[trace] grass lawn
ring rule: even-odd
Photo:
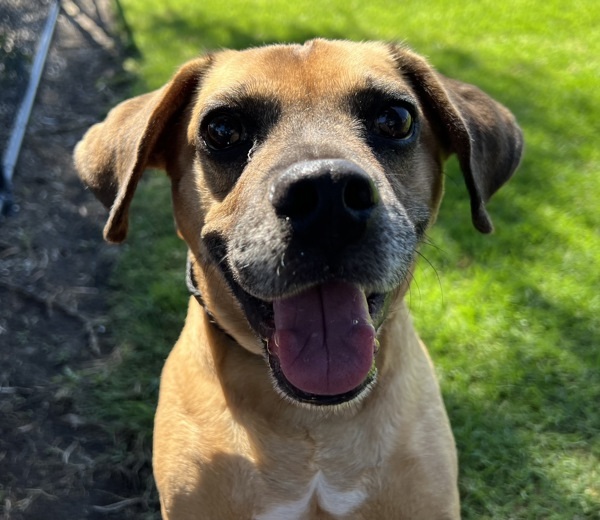
[[[323,0],[319,2],[259,1],[119,0],[139,53],[126,64],[138,76],[137,93],[162,86],[179,64],[206,49],[249,46],[278,41],[300,41],[317,36],[337,38],[403,40],[449,76],[476,84],[512,109],[526,133],[526,155],[518,173],[488,206],[496,227],[495,235],[481,236],[471,226],[467,194],[455,161],[447,167],[446,195],[438,222],[421,250],[428,262],[422,261],[408,299],[418,327],[434,358],[458,446],[461,470],[460,481],[464,519],[600,519],[600,148],[598,141],[600,114],[600,5],[598,1],[517,0],[468,2]],[[109,419],[116,436],[149,437],[161,366],[183,323],[187,296],[183,280],[185,246],[174,236],[168,184],[162,175],[150,174],[137,193],[132,213],[131,233],[114,276],[113,310],[122,361],[95,378],[95,413]]]

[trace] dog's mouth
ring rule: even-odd
[[[313,283],[307,282],[289,289],[280,296],[263,299],[249,293],[238,281],[226,261],[220,261],[218,265],[252,329],[262,342],[264,354],[276,389],[285,397],[297,402],[315,405],[339,405],[367,395],[377,376],[376,357],[378,350],[377,332],[386,315],[390,292],[372,292],[350,277],[343,277],[329,270],[329,275],[312,276],[317,278]],[[224,258],[222,245],[213,240],[210,250],[216,258]]]
[[[364,391],[376,377],[375,357],[377,345],[375,328],[364,292],[357,286],[345,282],[333,281],[311,287],[296,295],[273,301],[273,325],[266,339],[266,345],[269,363],[278,385],[285,393],[298,400],[315,404],[336,404],[352,399]]]
[[[249,323],[263,342],[264,351],[277,389],[287,397],[296,401],[316,405],[334,405],[350,401],[365,393],[372,386],[377,374],[375,359],[378,350],[377,329],[383,319],[386,295],[378,293],[368,295],[358,286],[348,282],[333,280],[309,287],[296,294],[268,302],[256,298],[243,291],[236,283],[234,291],[244,310]]]

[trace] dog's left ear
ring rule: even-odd
[[[165,143],[169,137],[169,130],[197,90],[202,76],[211,60],[209,55],[186,63],[165,86],[158,90],[124,101],[109,112],[106,120],[91,127],[75,148],[75,166],[81,178],[103,204],[111,210],[104,231],[104,238],[111,242],[121,242],[125,239],[128,228],[128,211],[139,180],[145,168],[164,168],[166,160],[165,153]]]
[[[470,197],[472,222],[481,233],[489,233],[494,229],[484,204],[512,175],[519,164],[523,149],[523,135],[513,115],[509,110],[474,86],[447,78],[434,70],[424,58],[404,48],[391,46],[393,56],[403,77],[408,80],[420,98],[427,116],[440,134],[443,143],[450,153],[456,153]]]

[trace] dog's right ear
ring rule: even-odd
[[[494,228],[486,209],[486,202],[514,173],[520,162],[523,150],[523,134],[513,115],[508,109],[474,86],[447,78],[435,71],[425,59],[403,47],[391,46],[392,56],[404,77],[410,82],[434,121],[448,152],[456,153],[470,197],[472,222],[481,233],[490,233]]]
[[[146,168],[163,168],[165,164],[165,150],[161,149],[161,138],[197,91],[198,84],[211,61],[210,55],[187,62],[162,89],[124,101],[110,111],[106,120],[91,127],[75,148],[75,166],[81,178],[103,204],[110,209],[110,215],[104,229],[104,238],[111,242],[121,242],[126,238],[128,227],[128,210],[141,175]]]

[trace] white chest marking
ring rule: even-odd
[[[255,517],[255,520],[300,520],[304,519],[313,497],[316,494],[319,506],[333,516],[342,516],[350,514],[353,511],[367,498],[366,492],[360,488],[348,491],[340,491],[329,485],[320,470],[313,478],[309,484],[306,493],[298,500],[281,504]]]

